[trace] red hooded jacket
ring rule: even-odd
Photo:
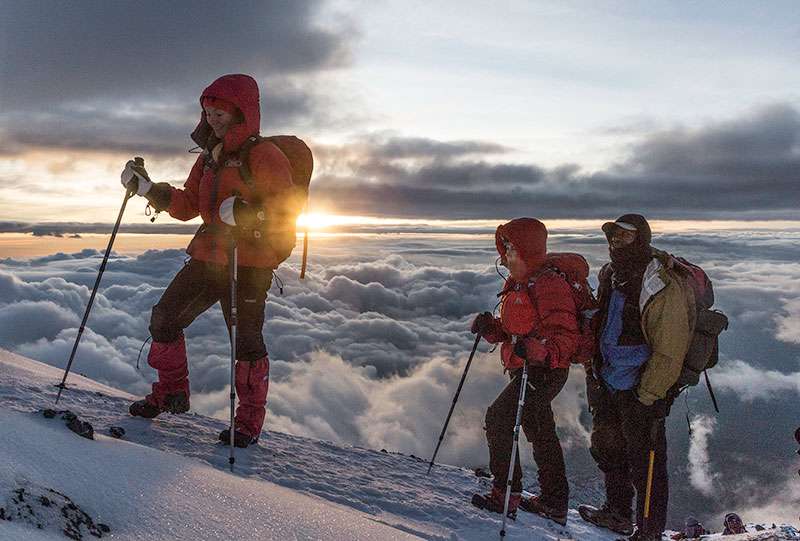
[[[249,164],[253,179],[252,185],[247,185],[241,177],[235,159],[241,146],[250,136],[258,135],[260,126],[259,90],[256,81],[247,75],[237,74],[221,76],[203,91],[200,101],[209,96],[223,99],[234,104],[242,113],[243,121],[230,127],[220,141],[211,134],[203,114],[193,137],[204,150],[194,165],[182,190],[172,187],[168,212],[174,218],[185,221],[200,215],[204,223],[186,250],[194,259],[227,265],[232,230],[219,217],[220,203],[235,194],[246,201],[263,207],[269,224],[271,209],[277,209],[292,188],[292,171],[288,159],[273,143],[263,141],[249,151]],[[269,242],[275,242],[274,232],[270,239],[263,235],[243,234],[238,237],[238,265],[265,268],[276,268],[281,259]],[[295,242],[295,224],[281,224],[279,233],[281,245]],[[207,157],[213,157],[213,161],[220,164],[218,168],[207,165]],[[195,134],[201,132],[200,141]]]
[[[547,258],[546,248],[547,230],[540,221],[530,218],[519,218],[498,227],[495,236],[497,250],[504,260],[506,252],[504,241],[511,242],[527,266],[528,275],[519,282],[509,277],[501,293],[501,305],[500,314],[483,334],[484,338],[491,343],[502,342],[501,355],[504,366],[510,370],[521,368],[524,360],[514,354],[512,336],[516,335],[525,345],[529,366],[547,366],[553,368],[569,368],[571,359],[577,349],[579,334],[576,309],[570,285],[558,274],[542,266]]]

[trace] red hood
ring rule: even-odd
[[[204,90],[200,97],[201,107],[203,98],[208,97],[214,97],[226,100],[234,104],[242,113],[245,121],[228,129],[223,139],[225,151],[232,151],[237,149],[249,136],[258,134],[260,129],[260,110],[258,85],[252,77],[242,74],[231,74],[222,76],[216,80]],[[206,121],[203,113],[201,113],[201,120],[194,132],[198,132]]]
[[[514,245],[526,264],[529,274],[537,271],[546,260],[547,252],[546,248],[547,232],[545,225],[538,220],[531,218],[518,218],[497,227],[495,236],[496,246],[499,254],[504,258],[506,251],[501,239],[505,239]]]

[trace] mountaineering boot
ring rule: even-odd
[[[567,522],[567,508],[559,508],[553,507],[543,502],[539,496],[535,495],[528,498],[522,498],[519,505],[519,508],[530,513],[534,513],[549,519],[563,526],[565,526]]]
[[[642,534],[637,529],[631,536],[619,538],[615,541],[662,541],[662,534],[658,533]]]
[[[630,511],[626,514],[614,510],[606,503],[599,509],[590,505],[582,505],[578,506],[578,511],[581,517],[586,521],[601,527],[623,535],[631,535],[633,532],[633,524],[630,518]]]
[[[129,408],[129,412],[132,416],[136,416],[151,419],[156,417],[162,412],[167,412],[175,414],[186,413],[189,409],[189,398],[187,394],[183,392],[179,392],[167,395],[161,400],[160,404],[156,404],[157,399],[153,393],[146,397],[131,404]]]
[[[246,448],[250,445],[258,443],[258,438],[237,430],[234,431],[234,446],[238,448]],[[230,441],[230,429],[226,428],[219,433],[218,439],[225,445],[229,445]]]
[[[169,394],[164,397],[162,407],[163,410],[174,414],[186,413],[190,407],[188,394],[181,392]]]
[[[505,491],[493,486],[491,493],[487,494],[474,494],[471,503],[478,508],[501,514],[503,513],[505,497]],[[516,519],[516,511],[520,504],[521,497],[521,493],[517,492],[512,492],[510,496],[507,516],[512,519]]]
[[[146,398],[134,402],[130,405],[129,410],[130,415],[150,419],[154,418],[160,414],[162,410],[157,406],[152,404]]]

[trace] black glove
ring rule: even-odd
[[[514,355],[518,357],[527,361],[528,352],[525,344],[524,339],[520,338],[515,342],[513,351]]]
[[[477,315],[474,319],[471,326],[471,332],[474,334],[483,334],[494,322],[494,317],[491,313],[487,311]]]
[[[638,407],[643,417],[651,419],[664,419],[668,416],[670,409],[670,404],[664,399],[655,400],[652,405],[646,405],[641,402],[635,392],[633,398],[634,399],[636,407]]]

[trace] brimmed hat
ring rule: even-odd
[[[636,214],[626,214],[621,216],[612,222],[607,222],[602,225],[602,231],[608,236],[612,234],[617,229],[636,232],[642,244],[651,244],[652,233],[648,222],[642,215]]]

